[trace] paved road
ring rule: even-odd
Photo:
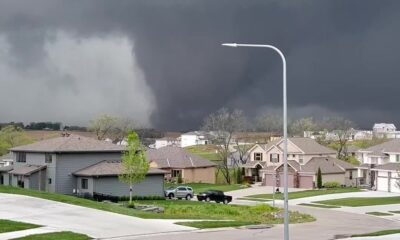
[[[190,231],[194,229],[173,224],[174,220],[158,220],[142,219],[108,212],[94,209],[87,208],[36,198],[19,195],[7,194],[0,193],[0,219],[6,219],[37,224],[49,227],[57,231],[71,231],[86,234],[92,237],[99,238],[110,238],[146,234],[152,234],[179,231]]]
[[[291,210],[295,210],[310,214],[317,218],[316,222],[301,224],[296,224],[290,225],[290,240],[329,240],[334,239],[335,235],[344,234],[353,234],[370,232],[388,229],[400,228],[400,222],[372,216],[351,213],[331,210],[297,206],[291,206]],[[243,240],[241,239],[264,240],[279,240],[283,239],[283,225],[278,225],[272,228],[256,230],[241,229],[237,229],[218,231],[204,231],[174,234],[169,236],[162,235],[154,236],[149,236],[137,238],[125,238],[128,239],[159,240],[171,239],[178,240],[193,240],[216,239]]]

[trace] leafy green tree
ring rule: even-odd
[[[322,188],[322,175],[321,170],[322,169],[318,168],[317,175],[317,188],[320,189]]]
[[[15,147],[21,145],[28,144],[32,142],[32,139],[29,138],[23,129],[17,126],[10,125],[3,127],[0,131],[0,156],[6,154],[10,148]]]
[[[138,136],[136,132],[131,132],[128,137],[128,143],[127,150],[124,154],[122,158],[123,173],[119,176],[119,180],[129,185],[130,189],[129,200],[129,205],[132,205],[132,197],[133,185],[142,182],[145,178],[148,172],[149,168],[149,163],[146,158],[145,151],[144,147],[142,145]]]

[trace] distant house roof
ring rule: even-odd
[[[400,163],[390,162],[392,163],[381,164],[383,165],[378,165],[376,166],[372,169],[370,170],[383,170],[396,171],[400,171]]]
[[[350,153],[356,153],[360,148],[356,146],[352,145],[351,145],[347,147],[347,152]]]
[[[257,161],[249,161],[246,163],[241,165],[241,167],[246,168],[256,168],[258,165],[262,167],[263,168],[266,163],[265,162]]]
[[[326,147],[320,144],[314,140],[310,138],[296,137],[292,138],[289,138],[288,141],[290,141],[304,152],[304,154],[336,154],[335,150]],[[279,139],[281,140],[275,140],[268,143],[264,146],[264,149],[267,150],[273,146],[275,146],[279,147],[279,146],[283,140],[284,139]]]
[[[8,153],[8,154],[1,156],[0,157],[0,161],[11,159],[13,159],[13,157],[11,153]]]
[[[117,145],[111,143],[90,138],[76,135],[69,135],[45,140],[26,145],[15,147],[9,150],[16,152],[122,152],[125,150],[125,146]]]
[[[7,165],[9,166],[4,166],[0,167],[0,172],[8,172],[12,170],[13,170],[14,166],[12,165]]]
[[[46,169],[46,166],[44,165],[24,165],[20,167],[16,167],[8,173],[18,175],[23,175],[28,176],[34,173],[43,169]]]
[[[123,174],[123,168],[122,161],[120,160],[105,160],[90,166],[77,171],[72,174],[76,176],[89,177],[97,176],[95,177],[104,176],[118,176],[122,174]],[[147,175],[152,175],[165,174],[166,172],[160,169],[152,168],[150,168]]]
[[[382,153],[389,152],[395,152],[400,153],[400,139],[393,139],[393,140],[382,143],[368,148],[359,150],[361,152],[373,152],[377,153],[378,152]]]
[[[208,160],[198,156],[190,153],[183,148],[172,146],[168,146],[157,149],[150,149],[145,153],[147,153],[147,157],[150,162],[155,162],[159,168],[188,168],[207,167],[211,167],[216,166],[216,164]]]
[[[373,129],[380,128],[387,128],[396,129],[395,125],[392,123],[375,123],[373,127]]]

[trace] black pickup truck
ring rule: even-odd
[[[205,201],[207,202],[214,201],[218,203],[222,202],[225,204],[227,204],[232,201],[232,197],[230,196],[225,195],[222,191],[214,190],[208,190],[208,191],[198,194],[197,197],[198,201]]]

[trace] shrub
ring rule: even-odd
[[[128,203],[127,207],[130,208],[135,208],[135,204],[132,202],[130,203]]]
[[[241,168],[238,168],[236,172],[236,182],[237,184],[241,184],[243,181],[243,177],[242,173]]]
[[[324,185],[325,188],[338,188],[342,185],[338,182],[326,182]]]
[[[165,197],[161,196],[134,196],[133,195],[132,200],[136,201],[147,200],[165,200]],[[129,200],[129,196],[121,196],[123,197],[119,197],[119,201],[127,201]]]
[[[182,176],[181,173],[179,173],[177,178],[177,182],[178,184],[182,184],[183,182]]]
[[[317,177],[317,188],[320,189],[322,188],[322,175],[321,170],[322,169],[318,168]]]

